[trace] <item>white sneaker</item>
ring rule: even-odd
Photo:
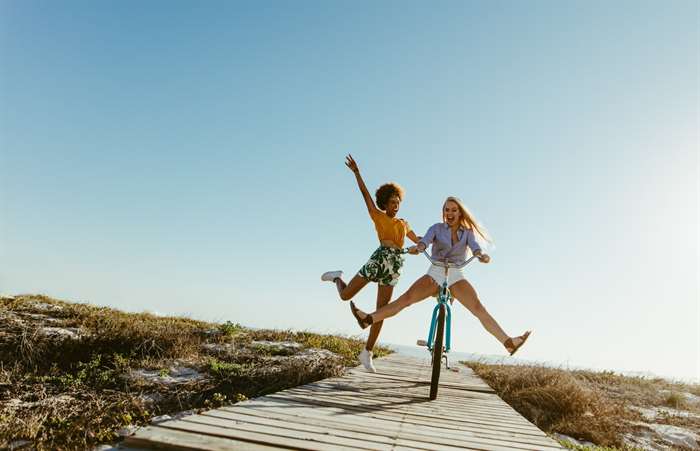
[[[329,271],[322,274],[321,279],[323,281],[329,281],[333,282],[336,278],[338,278],[342,277],[343,273],[342,271]]]
[[[359,355],[359,359],[367,371],[374,373],[376,373],[376,369],[373,364],[372,360],[373,352],[363,349]]]

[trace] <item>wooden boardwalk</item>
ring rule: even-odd
[[[374,360],[378,371],[375,375],[356,367],[341,377],[327,379],[229,406],[142,428],[126,439],[122,447],[143,449],[252,450],[286,449],[305,450],[449,450],[464,449],[487,450],[546,450],[563,448],[507,405],[479,378],[468,368],[453,362],[453,368],[459,368],[459,372],[443,369],[438,397],[434,402],[428,399],[430,375],[429,360],[396,355]]]

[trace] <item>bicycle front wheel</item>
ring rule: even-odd
[[[442,360],[445,323],[446,310],[445,306],[441,304],[439,308],[439,313],[438,313],[436,333],[434,341],[432,357],[432,372],[430,392],[430,400],[434,400],[437,396]]]

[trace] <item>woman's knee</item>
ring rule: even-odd
[[[354,293],[352,293],[348,290],[346,289],[340,292],[340,298],[345,301],[352,299],[352,298],[354,295]]]

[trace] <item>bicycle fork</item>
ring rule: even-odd
[[[432,354],[435,340],[434,342],[440,306],[444,305],[446,310],[445,321],[445,344],[443,348],[443,353],[442,357],[444,358],[446,368],[449,369],[449,362],[447,354],[450,350],[451,346],[451,308],[448,302],[443,301],[439,301],[433,311],[429,333],[427,342],[425,343]]]

